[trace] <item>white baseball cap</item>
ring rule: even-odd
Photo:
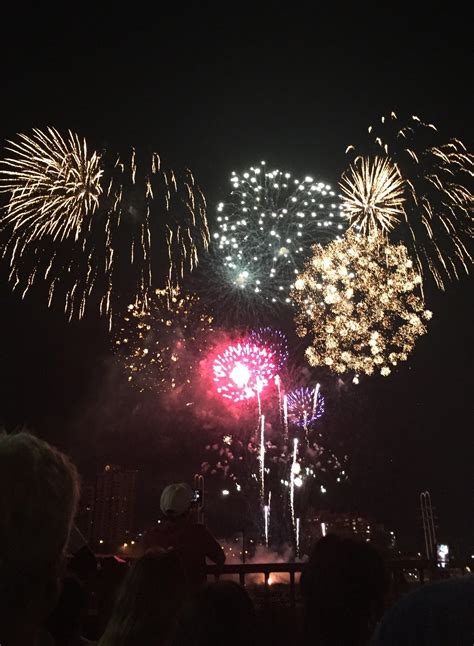
[[[177,483],[169,485],[163,490],[160,501],[161,512],[168,516],[179,516],[185,513],[191,507],[193,490],[187,483]]]

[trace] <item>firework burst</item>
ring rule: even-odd
[[[254,167],[242,174],[233,173],[231,179],[232,189],[230,201],[219,203],[217,221],[218,227],[212,236],[213,266],[221,287],[225,287],[232,302],[232,307],[242,307],[244,303],[264,304],[290,303],[289,292],[296,275],[311,252],[311,246],[316,241],[322,242],[333,239],[344,231],[346,227],[339,199],[329,185],[306,176],[303,180],[293,179],[290,174],[278,170],[268,171],[263,161],[260,166]]]
[[[418,337],[426,332],[425,322],[431,318],[431,312],[425,310],[423,299],[418,295],[421,279],[403,245],[388,245],[381,236],[366,237],[349,230],[343,240],[331,243],[324,249],[316,245],[313,256],[296,282],[292,297],[297,303],[298,310],[296,318],[298,335],[313,339],[305,353],[311,366],[325,366],[338,374],[354,371],[356,381],[358,373],[372,374],[377,370],[384,376],[390,374],[392,367],[407,359]]]
[[[188,169],[179,175],[170,170],[161,170],[159,157],[155,154],[139,160],[135,150],[123,156],[90,152],[85,142],[73,133],[63,138],[54,128],[46,131],[34,130],[31,136],[19,135],[18,142],[9,142],[10,157],[1,161],[0,172],[1,190],[8,195],[8,202],[0,218],[0,231],[3,253],[10,265],[9,279],[13,289],[19,290],[23,298],[34,285],[47,290],[48,306],[57,300],[63,303],[68,319],[83,317],[87,307],[98,306],[100,313],[108,318],[110,326],[114,307],[123,305],[122,297],[143,304],[155,288],[172,290],[179,286],[184,275],[196,266],[199,250],[207,248],[209,235],[207,227],[204,198]]]
[[[277,366],[275,356],[269,348],[245,341],[234,345],[230,345],[216,357],[213,363],[213,372],[217,390],[222,396],[237,402],[255,397],[276,376]]]
[[[202,353],[207,349],[212,328],[212,316],[207,313],[196,295],[182,292],[178,288],[170,295],[167,290],[157,290],[153,298],[148,300],[148,305],[146,309],[135,304],[129,306],[115,341],[115,348],[128,374],[128,381],[141,391],[148,390],[155,392],[173,390],[191,383],[192,376]]]
[[[403,214],[403,181],[398,170],[389,160],[376,157],[375,159],[361,158],[341,177],[340,187],[343,194],[342,198],[345,213],[350,222],[368,236],[379,232],[386,233],[392,230],[399,222]]]
[[[319,384],[315,387],[304,387],[298,388],[290,392],[287,396],[287,409],[288,421],[293,424],[303,427],[307,427],[321,417],[324,413],[325,404],[323,396],[320,391]]]
[[[296,541],[301,514],[305,508],[308,496],[316,491],[324,496],[332,484],[344,482],[347,478],[345,467],[347,456],[341,459],[327,446],[319,429],[314,422],[324,414],[324,400],[318,383],[315,387],[297,388],[284,398],[284,415],[275,405],[275,396],[259,397],[258,424],[243,425],[240,416],[235,431],[216,439],[207,445],[201,471],[212,488],[216,487],[220,494],[239,497],[246,506],[246,521],[255,523],[255,529],[263,532],[267,545],[270,535],[275,542]],[[245,345],[230,346],[214,362],[214,373],[220,394],[236,401],[253,398],[261,389],[262,378],[254,376],[258,371],[262,376],[261,355],[256,346],[250,348],[247,340]],[[266,379],[270,382],[275,372],[264,365]],[[250,367],[245,364],[250,354],[254,355]],[[278,401],[281,397],[280,384],[278,380]]]
[[[349,146],[348,150],[358,158],[362,155],[378,156],[378,161],[364,161],[343,180],[342,186],[352,223],[369,229],[382,231],[392,229],[390,239],[405,244],[416,263],[418,272],[425,278],[431,275],[438,287],[444,289],[446,281],[459,278],[460,272],[468,273],[472,263],[472,241],[474,232],[472,183],[474,175],[474,157],[458,139],[443,140],[434,125],[425,123],[415,115],[401,123],[392,111],[391,116],[383,117],[377,125],[368,127],[369,145],[359,149]],[[367,168],[375,168],[385,161],[388,169],[392,169],[392,178],[386,187],[393,194],[385,204],[388,208],[383,216],[384,203],[380,203],[374,217],[367,219],[367,212],[357,204],[361,199],[361,192],[367,191]],[[400,187],[403,191],[403,204],[398,203]],[[394,167],[398,170],[399,178],[393,172]],[[402,210],[394,213],[393,208]]]
[[[95,152],[88,154],[86,141],[69,131],[67,138],[63,138],[57,130],[49,127],[46,133],[34,128],[32,136],[20,135],[18,142],[8,142],[7,150],[12,156],[4,160],[0,181],[1,191],[11,194],[2,225],[11,227],[19,236],[24,233],[34,239],[49,237],[54,240],[62,240],[70,236],[77,237],[85,218],[97,209],[102,191],[100,180],[103,173],[100,156]]]

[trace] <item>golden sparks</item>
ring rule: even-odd
[[[89,155],[86,142],[70,131],[67,138],[63,138],[57,130],[48,127],[46,133],[34,128],[32,136],[21,134],[18,142],[8,142],[7,150],[13,155],[4,160],[0,180],[1,192],[10,193],[10,198],[1,225],[11,225],[18,236],[24,234],[31,240],[48,236],[55,240],[62,240],[70,235],[78,236],[85,217],[97,209],[102,189],[100,181],[103,173],[100,163],[101,159],[98,153],[94,152]]]
[[[342,177],[339,185],[342,191],[342,201],[345,213],[351,224],[368,236],[378,232],[387,233],[396,226],[403,215],[403,181],[398,170],[389,160],[376,157],[374,159],[366,158],[359,158]]]
[[[116,337],[115,346],[128,374],[128,381],[134,385],[141,391],[147,390],[160,391],[173,390],[191,383],[194,368],[199,360],[201,353],[207,349],[206,340],[210,338],[213,318],[202,305],[198,296],[191,293],[182,293],[180,289],[174,289],[170,297],[168,290],[157,290],[145,309],[142,304],[129,305],[123,324]]]
[[[342,240],[332,242],[324,248],[318,245],[313,247],[313,257],[306,263],[305,270],[298,277],[291,295],[297,306],[296,322],[298,335],[307,338],[310,343],[305,355],[312,366],[324,366],[339,374],[353,372],[357,383],[359,373],[370,375],[377,371],[385,377],[399,361],[405,361],[412,350],[418,337],[426,333],[426,322],[432,315],[425,307],[419,292],[421,278],[415,270],[404,245],[388,245],[381,234],[366,237],[350,229]]]
[[[474,156],[457,138],[443,139],[435,126],[413,115],[401,122],[393,111],[389,116],[382,116],[380,122],[368,128],[369,139],[361,149],[351,145],[347,149],[357,162],[362,159],[359,169],[351,169],[341,183],[351,221],[361,226],[366,233],[381,231],[392,234],[395,241],[403,241],[423,280],[432,277],[437,287],[444,290],[447,281],[459,278],[462,272],[469,273],[473,261],[474,213],[474,196],[472,190],[474,174]],[[393,192],[392,199],[379,202],[377,211],[371,213],[369,187],[373,189],[377,166],[385,162],[391,173],[391,180],[385,188]],[[392,212],[393,208],[401,210]]]
[[[157,153],[141,156],[133,149],[125,155],[90,152],[85,140],[70,131],[65,138],[53,127],[43,131],[35,129],[31,135],[20,134],[17,141],[7,144],[10,156],[0,161],[0,190],[8,195],[8,203],[0,215],[0,241],[3,256],[10,264],[9,284],[24,297],[34,285],[46,291],[48,307],[55,301],[62,302],[67,318],[83,318],[87,309],[98,309],[108,320],[111,328],[114,309],[125,299],[144,303],[155,288],[166,288],[170,294],[179,286],[186,273],[195,269],[200,251],[207,249],[209,241],[205,199],[188,168],[179,174],[169,169],[163,170]]]

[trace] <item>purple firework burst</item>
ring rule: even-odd
[[[288,419],[290,422],[299,426],[306,427],[313,422],[320,418],[324,412],[324,398],[320,390],[319,383],[314,387],[303,387],[295,389],[287,395],[287,401]]]

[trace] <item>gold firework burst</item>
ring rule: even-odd
[[[111,328],[114,309],[130,301],[144,304],[155,288],[166,288],[171,296],[173,289],[179,287],[186,272],[192,271],[197,264],[200,251],[207,248],[209,240],[205,199],[189,169],[177,174],[171,169],[162,170],[157,153],[139,156],[134,149],[127,155],[89,153],[86,142],[71,132],[64,137],[54,128],[43,131],[35,129],[32,135],[19,134],[17,142],[9,142],[10,157],[0,161],[0,190],[9,195],[8,203],[0,215],[0,243],[2,254],[10,263],[9,283],[24,297],[33,286],[46,291],[49,306],[55,301],[61,301],[68,319],[84,317],[86,309],[98,309],[100,314],[107,317]]]
[[[474,156],[459,139],[442,137],[435,125],[428,123],[413,115],[401,121],[393,111],[368,129],[369,138],[363,147],[350,146],[346,149],[357,159],[364,155],[386,161],[396,168],[403,182],[403,196],[402,215],[390,230],[390,239],[404,242],[420,274],[425,279],[432,277],[438,288],[444,289],[447,281],[460,278],[462,272],[469,273],[473,260],[474,214],[474,198],[472,186],[474,175]],[[373,222],[372,230],[383,223],[380,215],[377,223]]]
[[[211,338],[213,317],[206,311],[197,295],[190,293],[184,293],[179,289],[174,289],[170,295],[169,290],[156,290],[153,296],[147,300],[146,304],[130,304],[115,341],[115,347],[128,374],[128,381],[142,391],[146,390],[161,391],[172,390],[191,383],[193,371],[202,353],[207,347],[206,341]]]
[[[97,152],[88,153],[86,142],[70,131],[67,138],[63,138],[55,128],[48,128],[46,132],[34,129],[32,137],[21,133],[19,142],[8,142],[7,150],[14,155],[3,160],[0,181],[1,192],[11,193],[3,221],[4,225],[11,224],[18,235],[23,233],[30,239],[48,236],[55,240],[62,240],[70,235],[77,236],[85,217],[96,210],[102,190],[100,180],[103,172],[100,165],[100,156]]]
[[[351,226],[355,226],[365,234],[370,235],[380,232],[387,233],[395,227],[403,216],[404,189],[403,181],[397,168],[389,160],[377,157],[373,159],[367,158],[358,158],[355,162],[342,177],[339,185],[343,193],[342,200],[345,213],[350,222]]]
[[[426,333],[426,321],[431,318],[431,312],[426,310],[419,292],[421,277],[415,270],[404,245],[389,245],[381,234],[366,237],[350,229],[342,240],[332,242],[323,248],[317,244],[313,249],[313,257],[307,262],[304,272],[298,276],[291,295],[297,306],[296,322],[298,335],[312,340],[305,353],[312,366],[325,366],[337,373],[355,372],[355,381],[359,373],[370,375],[377,371],[386,376],[399,361],[405,361],[412,350],[418,337]]]

